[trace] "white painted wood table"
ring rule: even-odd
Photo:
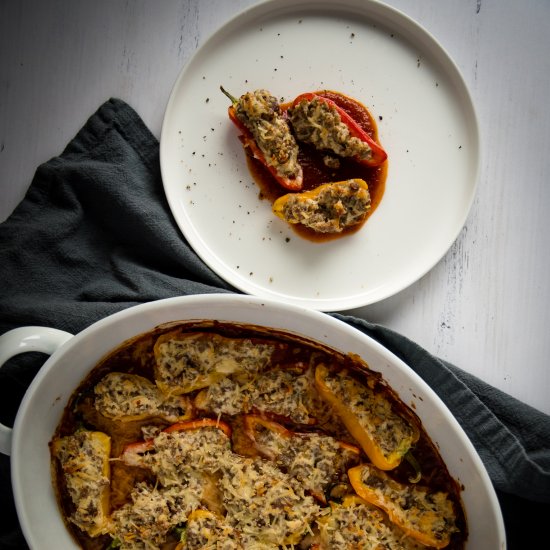
[[[482,147],[482,163],[477,193],[466,225],[446,256],[421,280],[392,298],[350,312],[401,332],[435,354],[545,412],[550,413],[550,162],[550,31],[550,3],[545,0],[387,0],[389,4],[421,23],[441,44],[457,63],[471,92],[479,119]],[[92,113],[109,97],[119,97],[133,106],[158,138],[169,93],[180,70],[206,38],[233,15],[253,4],[256,0],[152,0],[130,1],[94,0],[1,0],[0,11],[0,220],[4,220],[22,199],[37,166],[60,152]]]

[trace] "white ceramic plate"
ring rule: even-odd
[[[477,122],[471,98],[458,69],[436,40],[406,15],[374,0],[277,0],[258,4],[230,21],[202,45],[180,74],[169,100],[162,129],[160,154],[163,181],[170,208],[185,237],[204,262],[231,285],[247,293],[324,311],[341,310],[367,305],[391,296],[419,279],[438,262],[455,240],[466,219],[475,191],[479,159],[479,142]],[[315,243],[300,238],[289,226],[272,215],[270,202],[259,199],[259,190],[251,178],[236,129],[227,117],[228,100],[218,89],[221,84],[235,95],[262,87],[288,100],[305,91],[329,88],[351,95],[367,106],[379,121],[379,137],[390,158],[385,194],[381,204],[358,233],[331,242]]]

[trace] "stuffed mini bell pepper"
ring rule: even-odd
[[[182,422],[193,417],[193,409],[191,400],[187,396],[163,393],[153,382],[139,375],[120,372],[111,372],[101,379],[94,389],[95,397],[94,405],[101,415],[112,420],[122,422],[130,422],[158,418],[171,423]]]
[[[274,203],[272,208],[274,213],[280,218],[292,224],[300,224],[318,233],[331,234],[340,233],[347,228],[354,226],[364,221],[371,205],[371,199],[368,186],[364,180],[355,178],[348,180],[323,184],[311,190],[295,193],[288,193],[278,198]]]
[[[82,430],[72,435],[54,439],[51,444],[51,452],[59,463],[66,487],[72,502],[72,513],[70,519],[78,528],[85,532],[92,538],[109,532],[110,490],[110,464],[111,438],[103,432]]]
[[[419,429],[405,418],[394,411],[390,401],[383,392],[376,392],[368,386],[343,371],[338,372],[329,370],[325,365],[321,364],[316,368],[315,377],[315,384],[322,398],[329,403],[374,465],[383,470],[391,470],[399,465],[412,446],[419,439]]]
[[[158,448],[162,438],[174,436],[174,448],[179,447],[181,456],[187,452],[188,458],[192,457],[195,448],[199,450],[201,446],[208,445],[220,452],[230,447],[231,429],[229,425],[216,419],[202,418],[176,423],[162,430],[158,436],[154,438],[127,444],[124,448],[120,458],[126,465],[150,468],[154,470],[158,466],[162,467],[162,452],[170,453],[170,443],[162,442],[162,449]],[[158,460],[154,455],[159,454]]]
[[[425,545],[434,548],[443,548],[449,545],[452,534],[458,530],[456,526],[456,516],[452,503],[445,492],[432,492],[425,487],[400,483],[370,464],[363,464],[352,468],[347,472],[352,486],[357,494],[366,501],[380,508],[386,512],[391,521],[401,528],[406,534]]]
[[[338,156],[351,158],[363,164],[370,166],[378,166],[386,160],[387,155],[383,148],[344,110],[332,100],[316,93],[305,93],[298,96],[293,102],[288,111],[289,120],[298,141],[309,143],[319,150],[331,151]]]
[[[414,539],[406,536],[403,530],[390,521],[388,517],[377,507],[354,494],[345,495],[341,502],[330,501],[330,513],[323,514],[318,520],[319,532],[319,543],[313,545],[310,550],[332,550],[339,547],[348,550],[361,548],[413,550],[427,550],[425,546]],[[365,542],[363,547],[359,541]]]
[[[359,461],[360,451],[358,447],[336,439],[331,436],[312,432],[304,433],[294,432],[289,430],[280,424],[256,415],[246,415],[243,422],[245,431],[256,449],[262,456],[277,463],[282,469],[301,482],[306,490],[315,498],[324,504],[327,502],[325,494],[329,487],[344,477],[347,470],[351,465]]]
[[[303,172],[298,160],[298,146],[294,137],[291,132],[286,118],[281,111],[278,100],[266,90],[258,90],[246,93],[238,99],[234,97],[221,87],[222,92],[229,97],[232,103],[228,110],[229,117],[242,133],[241,139],[245,148],[249,149],[254,157],[264,164],[281,186],[293,191],[301,190],[303,183]]]

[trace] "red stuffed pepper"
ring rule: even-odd
[[[221,87],[222,92],[229,97],[232,103],[228,110],[229,117],[242,133],[241,139],[245,148],[249,148],[255,158],[264,164],[281,186],[293,191],[301,190],[303,183],[303,172],[298,160],[298,146],[285,117],[281,110],[278,100],[266,90],[257,90],[253,92],[248,92],[237,99]]]
[[[387,154],[381,146],[343,109],[332,100],[316,93],[305,93],[298,96],[292,103],[288,111],[289,120],[298,141],[309,143],[320,150],[330,151],[341,157],[349,157],[368,166],[378,166],[386,160]]]

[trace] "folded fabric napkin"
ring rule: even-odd
[[[160,175],[158,142],[131,108],[120,100],[112,99],[100,107],[61,155],[39,167],[27,195],[9,219],[0,226],[0,333],[19,326],[32,325],[50,326],[76,333],[98,320],[122,309],[145,302],[180,295],[235,291],[202,263],[187,243],[174,222],[164,195]],[[550,511],[550,417],[514,399],[461,370],[433,356],[406,338],[386,328],[353,317],[333,315],[371,336],[401,358],[435,390],[460,422],[482,458],[497,491],[505,520],[509,548],[526,548],[525,527],[542,542],[547,540],[544,522]],[[22,395],[45,358],[39,354],[28,354],[13,359],[0,370],[0,421],[12,426]],[[0,548],[25,548],[26,544],[18,525],[10,485],[9,458],[2,456],[0,464]]]

